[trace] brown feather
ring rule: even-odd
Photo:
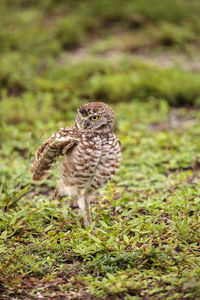
[[[77,136],[75,137],[71,137],[71,133],[70,135],[71,130],[64,129],[53,135],[39,147],[35,154],[35,159],[30,169],[30,171],[33,175],[33,180],[38,181],[43,181],[48,175],[50,171],[53,167],[55,163],[58,156],[63,155],[67,152],[67,150],[71,148],[74,144],[79,142],[79,140]]]

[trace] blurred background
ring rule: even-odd
[[[95,99],[114,103],[122,101],[131,101],[135,98],[145,101],[153,97],[166,99],[171,105],[190,105],[199,104],[200,86],[200,76],[198,72],[200,67],[199,56],[200,30],[200,4],[198,0],[152,0],[150,4],[147,0],[115,0],[111,1],[63,0],[58,1],[54,0],[2,0],[0,5],[1,13],[0,18],[1,26],[0,35],[1,67],[0,73],[1,95],[2,101],[6,97],[17,98],[16,103],[9,101],[11,106],[6,108],[17,110],[20,104],[31,105],[31,114],[37,111],[36,118],[43,118],[42,111],[37,108],[46,102],[46,107],[66,110],[77,102]],[[20,120],[20,114],[15,118]]]
[[[24,158],[30,158],[38,144],[52,132],[58,130],[59,126],[67,126],[73,123],[77,107],[81,104],[91,101],[104,101],[113,106],[117,116],[117,130],[124,135],[132,128],[126,122],[133,124],[145,122],[150,123],[157,122],[174,106],[195,107],[197,110],[200,105],[200,63],[199,58],[200,36],[200,4],[198,0],[152,0],[151,2],[143,0],[100,0],[76,0],[42,0],[1,0],[0,5],[0,58],[1,62],[0,73],[1,101],[0,99],[1,153],[6,165],[3,171],[9,176],[8,165],[17,169],[24,165]]]

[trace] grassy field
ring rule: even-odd
[[[200,45],[200,1],[172,0],[152,0],[151,5],[144,0],[109,1],[69,1],[2,0],[0,4],[0,161],[0,299],[122,299],[129,300],[200,299],[200,76],[199,51]],[[81,104],[96,100],[108,103],[116,112],[116,132],[122,143],[122,161],[120,170],[112,182],[93,197],[91,210],[93,218],[92,226],[84,230],[82,217],[78,209],[72,209],[64,199],[60,202],[54,199],[54,191],[58,177],[58,167],[54,168],[48,180],[41,184],[33,182],[29,170],[35,151],[44,139],[60,128],[73,124],[77,109]]]

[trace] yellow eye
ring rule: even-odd
[[[99,117],[97,116],[93,116],[92,115],[91,120],[98,120]]]

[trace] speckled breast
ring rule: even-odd
[[[114,175],[120,165],[120,144],[118,138],[113,134],[109,133],[106,135],[97,135],[92,133],[86,135],[82,134],[80,143],[77,144],[65,157],[61,166],[60,177],[65,180],[66,184],[72,186],[74,185],[81,189],[85,188],[89,190],[95,190],[101,187],[107,183]]]
[[[112,133],[109,133],[109,134],[102,136],[102,151],[100,159],[95,170],[95,172],[91,182],[91,188],[93,189],[97,189],[103,186],[113,177],[120,166],[120,162],[121,150],[119,139]]]

